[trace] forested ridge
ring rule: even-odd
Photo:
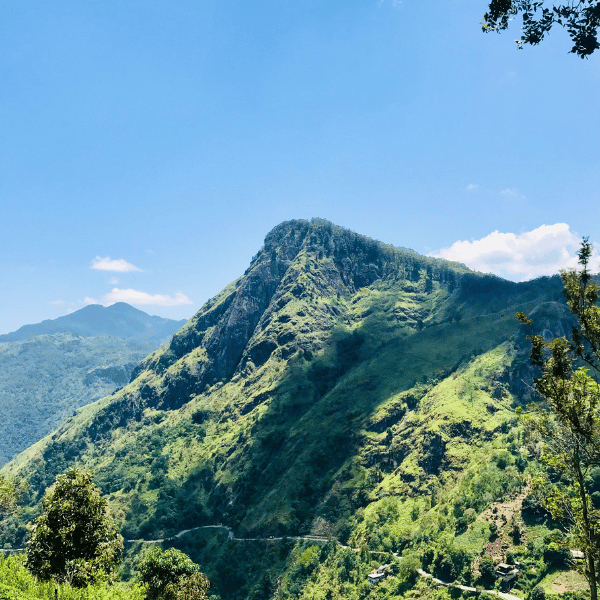
[[[570,573],[559,527],[532,492],[531,479],[540,468],[538,443],[520,424],[516,411],[534,398],[532,383],[536,372],[529,360],[530,345],[514,314],[526,312],[548,338],[570,333],[573,319],[563,299],[561,278],[544,278],[520,284],[470,271],[467,267],[379,243],[321,220],[285,222],[270,233],[244,275],[211,299],[168,343],[140,363],[127,386],[81,410],[53,433],[8,464],[2,473],[29,481],[21,509],[1,521],[4,542],[20,547],[27,536],[26,523],[37,516],[46,488],[73,464],[91,469],[126,542],[121,577],[135,578],[137,556],[146,554],[155,539],[188,553],[210,580],[209,594],[226,598],[345,598],[440,597],[450,594],[415,574],[421,567],[442,580],[483,587],[501,585],[488,563],[519,561],[522,575],[514,584],[515,594],[527,595],[537,586],[550,593],[556,573]],[[368,582],[368,574],[383,564],[391,564],[376,586]],[[600,476],[591,472],[590,491],[600,493]],[[174,539],[178,531],[195,529]]]
[[[22,327],[18,331],[0,336],[0,415],[0,465],[4,463],[49,433],[70,417],[82,406],[97,400],[128,384],[133,370],[142,359],[169,339],[184,322],[151,316],[123,302],[106,308],[99,305],[91,305],[60,318]]]

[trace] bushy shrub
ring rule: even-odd
[[[559,569],[567,567],[570,557],[569,549],[556,542],[552,541],[547,543],[543,552],[543,557],[544,561],[549,567],[553,567]]]
[[[24,568],[22,555],[14,555],[8,558],[3,558],[0,554],[0,600],[55,600],[55,594],[62,600],[144,600],[144,594],[142,588],[138,584],[108,583],[93,584],[83,589],[73,588],[65,584],[41,581]]]
[[[481,558],[479,566],[480,576],[479,580],[482,586],[487,587],[493,586],[496,577],[495,572],[494,563],[491,557],[486,555]]]
[[[468,522],[466,517],[464,516],[460,516],[456,521],[455,529],[457,534],[463,533],[467,529],[468,525]]]
[[[191,576],[200,575],[199,566],[195,563],[184,553],[176,549],[172,548],[165,551],[158,547],[154,547],[139,563],[139,571],[140,581],[147,586],[147,596],[149,600],[170,600],[179,599],[177,589],[193,589],[198,587],[206,589],[208,585],[206,578],[197,579]]]
[[[540,585],[536,585],[530,593],[528,597],[528,600],[544,600],[546,599],[546,595],[544,590]]]
[[[204,600],[207,595],[207,591],[210,586],[209,580],[203,575],[198,572],[187,577],[182,577],[175,583],[170,583],[166,586],[165,591],[162,597],[163,600]]]
[[[496,458],[496,464],[499,469],[504,470],[509,463],[508,458],[506,455],[502,454]]]
[[[435,576],[446,582],[451,582],[464,577],[470,578],[470,566],[473,558],[464,550],[450,546],[443,548],[437,548],[435,554],[432,567],[432,571]]]

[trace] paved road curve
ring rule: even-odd
[[[162,543],[179,538],[191,532],[203,529],[225,529],[228,533],[228,539],[242,542],[245,541],[272,541],[288,539],[289,540],[305,540],[319,542],[327,542],[334,538],[319,536],[293,536],[271,537],[247,538],[237,538],[230,527],[222,524],[200,526],[180,531],[172,536],[165,538],[149,540],[142,539],[124,540],[124,542],[129,543],[141,542],[151,544]],[[456,584],[446,583],[421,569],[417,569],[418,574],[424,578],[431,578],[434,583],[444,586],[457,588],[463,591],[475,593],[477,588]],[[524,600],[514,595],[494,590],[481,590],[487,593],[497,596],[503,600]],[[4,549],[3,552],[23,552],[25,548],[18,548],[16,549]],[[349,546],[346,546],[335,540],[336,544],[348,550]],[[389,553],[374,551],[368,551],[372,554],[387,554]],[[396,558],[401,559],[396,553],[393,554]],[[353,548],[350,550],[359,551],[359,549]]]

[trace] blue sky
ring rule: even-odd
[[[56,2],[6,0],[0,3],[0,277],[0,334],[83,307],[86,302],[128,300],[147,312],[175,318],[189,317],[209,298],[242,273],[272,227],[286,219],[320,217],[387,243],[461,260],[519,281],[567,265],[581,234],[598,240],[600,172],[600,54],[586,61],[568,53],[569,39],[559,30],[540,46],[518,51],[519,21],[504,35],[482,34],[480,24],[486,1],[313,0],[245,2],[220,0]]]

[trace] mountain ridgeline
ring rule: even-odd
[[[89,305],[77,311],[56,319],[42,321],[41,323],[26,325],[11,333],[0,335],[0,343],[18,341],[42,335],[50,335],[60,333],[70,333],[79,337],[112,336],[160,342],[165,340],[171,336],[174,330],[182,326],[186,320],[179,321],[150,315],[123,302],[119,302],[107,307],[95,304]]]
[[[4,472],[30,481],[27,506],[19,517],[3,521],[4,539],[17,544],[26,532],[22,524],[34,515],[46,487],[71,464],[82,463],[93,469],[128,540],[165,538],[179,530],[221,523],[230,527],[237,537],[324,535],[374,550],[396,550],[435,526],[446,506],[475,485],[496,464],[490,459],[515,427],[514,407],[529,398],[527,344],[513,314],[523,310],[551,335],[571,330],[558,277],[518,284],[471,271],[463,265],[429,257],[374,241],[321,220],[285,222],[272,230],[245,273],[210,301],[163,346],[135,367],[129,385],[83,409],[56,431],[6,466]],[[204,536],[186,550],[198,558],[223,598],[260,597],[261,575],[255,568],[234,568],[235,560],[256,561],[256,556],[241,555],[225,537],[218,543]],[[429,511],[427,520],[387,534],[372,531],[368,515],[394,502],[394,511]],[[476,490],[490,500],[510,487],[501,474],[488,477]],[[272,559],[271,581],[278,581],[290,547]]]

